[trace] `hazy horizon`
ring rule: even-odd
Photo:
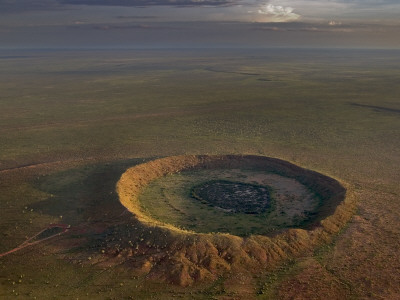
[[[278,47],[301,48],[377,48],[400,49],[400,40],[397,36],[400,28],[399,14],[400,6],[397,2],[388,0],[383,1],[307,0],[300,1],[216,0],[201,1],[187,0],[174,1],[162,0],[147,1],[133,0],[108,1],[102,0],[43,0],[29,1],[21,0],[12,2],[2,0],[0,4],[0,48],[171,48],[263,48]]]

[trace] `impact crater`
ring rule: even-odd
[[[116,186],[120,201],[132,214],[135,234],[131,233],[127,245],[127,250],[119,251],[119,256],[126,252],[127,257],[141,257],[137,261],[140,270],[153,278],[182,285],[188,285],[207,279],[215,279],[221,275],[234,270],[246,272],[275,265],[284,259],[300,255],[318,245],[329,241],[351,217],[355,209],[355,198],[351,187],[333,178],[280,159],[262,156],[248,155],[183,155],[158,159],[129,168],[121,177]],[[119,244],[123,244],[124,237],[120,236]],[[132,240],[132,236],[138,236],[137,241]]]

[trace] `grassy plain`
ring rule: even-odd
[[[224,50],[86,51],[0,51],[0,253],[10,250],[52,223],[63,222],[81,229],[68,246],[62,238],[56,238],[0,258],[0,298],[11,299],[16,298],[58,299],[62,297],[85,299],[213,299],[234,299],[238,297],[266,299],[395,299],[400,297],[400,257],[396,250],[400,245],[400,172],[400,101],[400,55],[399,51],[367,50]],[[342,180],[355,187],[359,199],[357,215],[332,243],[258,276],[256,282],[241,273],[243,285],[232,290],[227,276],[209,284],[185,288],[153,282],[117,266],[101,268],[86,262],[91,259],[86,255],[73,262],[64,258],[72,251],[77,258],[80,252],[74,243],[87,233],[95,234],[108,225],[122,222],[124,209],[118,203],[114,185],[125,168],[151,158],[180,154],[223,154],[227,153],[267,155],[284,159]]]

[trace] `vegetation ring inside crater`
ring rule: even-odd
[[[248,168],[216,168],[214,169],[192,169],[160,177],[148,184],[139,195],[139,202],[142,210],[148,215],[154,219],[180,228],[202,233],[218,232],[244,236],[255,234],[267,235],[286,228],[302,228],[314,220],[317,214],[322,199],[312,190],[295,179],[258,169]]]

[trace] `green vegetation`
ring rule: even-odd
[[[249,153],[281,158],[345,181],[355,188],[360,201],[358,214],[334,244],[318,255],[318,262],[326,272],[317,272],[318,278],[332,276],[361,298],[398,298],[400,291],[399,257],[393,250],[399,247],[399,200],[400,130],[399,105],[400,55],[397,51],[325,50],[263,50],[229,51],[109,51],[23,52],[23,57],[0,59],[0,213],[0,253],[16,247],[51,224],[61,222],[84,228],[97,228],[104,217],[108,225],[125,216],[112,204],[116,199],[115,184],[124,169],[147,158],[184,154],[206,154]],[[144,277],[133,275],[119,267],[95,266],[88,263],[88,256],[69,261],[64,249],[75,249],[76,245],[64,245],[58,238],[0,258],[0,298],[8,299],[17,296],[45,299],[57,298],[142,299],[209,299],[212,288],[219,288],[212,296],[217,298],[223,292],[242,299],[240,291],[231,292],[227,281],[222,280],[199,287],[184,288],[151,282]],[[303,278],[307,266],[294,272],[268,273],[267,286],[253,289],[254,294],[260,290],[287,300],[282,291],[290,291],[292,276],[304,281],[310,290],[328,282]],[[305,294],[305,284],[295,291],[299,297]],[[246,285],[251,287],[252,277],[245,275]],[[342,295],[337,287],[329,296]],[[1,50],[0,56],[8,56],[7,51]]]
[[[300,226],[318,213],[316,210],[320,203],[320,199],[305,186],[294,180],[274,174],[247,169],[215,169],[211,170],[201,170],[185,171],[160,178],[150,183],[139,197],[140,204],[145,212],[157,220],[174,225],[176,227],[203,233],[216,232],[230,233],[235,235],[246,236],[253,234],[270,234],[280,229]],[[259,203],[254,199],[255,204],[250,206],[248,212],[245,202],[241,196],[234,203],[223,200],[229,204],[219,203],[223,194],[219,193],[212,195],[215,199],[204,200],[204,196],[198,189],[209,183],[239,183],[244,187],[257,188],[255,197],[269,197]],[[231,195],[232,189],[237,190],[236,186],[229,185],[224,187],[227,197]],[[201,197],[202,201],[193,198],[193,193],[200,193],[196,198]],[[255,209],[259,213],[252,213]]]

